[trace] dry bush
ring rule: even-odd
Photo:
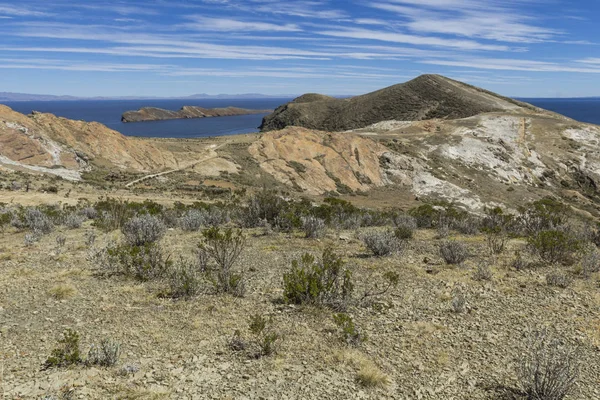
[[[507,239],[507,237],[504,232],[500,231],[488,231],[486,234],[486,242],[488,249],[492,255],[496,255],[501,254],[505,250]]]
[[[466,260],[469,256],[469,251],[467,246],[463,243],[451,240],[443,242],[439,245],[439,252],[441,256],[447,264],[460,264]]]
[[[181,218],[179,222],[181,229],[185,231],[197,231],[205,225],[204,216],[200,211],[195,209],[191,209],[186,212]]]
[[[582,255],[580,263],[581,265],[581,273],[585,278],[589,278],[592,274],[600,271],[600,251],[593,245],[588,245],[585,249]]]
[[[25,212],[23,218],[25,227],[31,230],[33,234],[39,235],[43,235],[51,233],[54,229],[54,225],[48,216],[39,210],[31,208],[27,208]]]
[[[60,284],[51,288],[47,293],[57,300],[65,300],[74,296],[78,293],[76,289],[72,284]]]
[[[564,344],[561,340],[551,335],[546,329],[532,334],[528,337],[527,350],[519,359],[517,373],[523,393],[527,396],[527,400],[561,400],[571,393],[579,374],[579,362],[577,350]]]
[[[493,275],[488,265],[486,264],[479,264],[473,274],[473,279],[477,281],[491,281],[493,277]]]
[[[63,223],[67,228],[72,229],[76,229],[80,228],[85,220],[85,217],[79,214],[73,213],[69,213],[64,219]]]
[[[99,345],[93,344],[88,351],[88,355],[84,363],[89,366],[94,366],[111,367],[117,364],[121,353],[121,346],[118,342],[108,339],[103,339]]]
[[[361,365],[356,377],[359,384],[365,387],[381,387],[385,386],[389,384],[389,377],[374,364],[371,362],[365,362],[361,364]]]
[[[166,228],[162,221],[158,218],[150,215],[144,215],[137,217],[135,217],[125,222],[121,229],[127,243],[133,246],[141,246],[159,241],[164,235],[166,231]]]
[[[572,278],[566,273],[562,271],[557,270],[547,274],[546,277],[546,281],[548,285],[557,287],[562,288],[567,288],[572,282]]]
[[[213,227],[202,231],[203,241],[199,246],[200,251],[204,253],[217,264],[216,269],[208,269],[207,275],[212,282],[217,292],[229,293],[238,296],[243,296],[245,289],[244,277],[242,272],[236,272],[233,267],[246,245],[246,239],[241,230],[235,231],[230,228],[221,231],[218,227]]]
[[[407,240],[412,238],[417,227],[417,223],[415,218],[409,215],[401,214],[394,218],[395,232],[395,236],[399,239],[403,240]]]
[[[454,295],[451,302],[453,312],[457,313],[458,314],[462,313],[466,311],[466,304],[467,306],[466,298],[462,292],[458,291],[454,294]]]
[[[399,253],[403,250],[402,241],[398,238],[393,230],[389,229],[384,231],[372,231],[362,234],[361,239],[367,248],[377,257],[382,257],[394,254]]]
[[[305,234],[305,238],[319,238],[324,236],[325,232],[325,224],[324,220],[313,216],[302,217],[302,228]]]

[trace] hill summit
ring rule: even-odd
[[[410,81],[392,86],[370,93],[345,99],[340,99],[318,94],[305,94],[286,104],[279,107],[271,114],[264,118],[260,127],[261,131],[268,131],[282,129],[288,126],[295,126],[328,131],[342,131],[362,128],[378,122],[390,120],[413,121],[432,119],[457,119],[469,117],[483,113],[499,111],[507,112],[527,109],[534,110],[534,106],[495,94],[495,93],[438,75],[422,75]]]

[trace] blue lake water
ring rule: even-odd
[[[125,135],[133,136],[182,138],[192,138],[257,132],[263,118],[266,114],[244,115],[240,116],[143,122],[135,123],[121,123],[121,116],[125,111],[136,110],[143,107],[155,107],[172,110],[178,110],[184,106],[198,106],[206,108],[212,108],[232,106],[242,108],[267,110],[274,109],[292,99],[257,99],[209,100],[169,99],[167,100],[101,100],[71,101],[37,101],[5,102],[4,104],[21,113],[28,114],[34,111],[51,113],[58,116],[76,120],[93,121],[99,122]]]
[[[541,108],[558,113],[579,121],[596,124],[600,125],[600,98],[533,98],[535,99],[520,98],[519,100],[527,102]]]
[[[232,106],[251,109],[274,109],[290,100],[283,98],[279,99],[188,100],[130,100],[40,101],[8,102],[4,103],[16,111],[29,115],[32,110],[51,113],[59,116],[77,120],[96,121],[129,136],[185,138],[192,138],[256,132],[265,114],[239,116],[130,123],[121,123],[120,118],[125,111],[136,110],[142,107],[156,107],[173,110],[177,110],[186,105],[198,106],[209,108]],[[600,125],[600,98],[558,99],[522,99],[521,100],[567,116],[576,120]]]

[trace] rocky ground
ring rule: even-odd
[[[490,257],[483,236],[451,235],[469,246],[472,256],[461,266],[445,266],[438,254],[436,232],[420,229],[403,254],[384,258],[371,257],[357,238],[358,232],[329,230],[326,238],[315,240],[296,234],[264,234],[261,229],[245,230],[249,242],[238,265],[247,272],[247,294],[243,298],[205,293],[187,301],[160,298],[164,285],[101,275],[88,254],[121,236],[117,231],[105,234],[86,224],[82,228],[71,230],[62,227],[32,246],[24,246],[24,233],[9,228],[0,235],[0,387],[5,399],[35,399],[71,390],[74,399],[231,399],[235,398],[292,399],[392,398],[397,399],[498,399],[516,386],[515,363],[525,349],[527,331],[548,327],[580,350],[581,373],[571,399],[600,398],[600,277],[597,273],[588,279],[577,279],[566,290],[546,285],[545,276],[552,267],[517,272],[509,267],[515,250],[524,248],[523,240],[512,240],[503,256]],[[367,341],[354,348],[342,342],[330,310],[281,304],[282,274],[290,268],[291,260],[306,252],[316,253],[327,245],[332,245],[355,274],[358,293],[380,281],[383,273],[394,270],[400,277],[399,286],[367,306],[352,307],[349,311],[360,330],[367,335]],[[122,356],[116,367],[100,368],[40,369],[66,327],[80,332],[83,351],[103,338],[112,338],[122,344]],[[227,346],[236,329],[247,335],[248,316],[256,312],[273,317],[273,328],[282,338],[275,355],[254,359]],[[168,232],[162,244],[174,256],[191,257],[200,235],[175,229]],[[472,274],[480,263],[489,263],[493,276],[491,281],[475,281]],[[466,300],[465,312],[455,313],[451,302],[460,293]],[[92,247],[87,246],[83,237],[91,230],[99,236]],[[65,235],[67,244],[59,248],[55,237]],[[372,377],[373,386],[361,384],[360,377]]]

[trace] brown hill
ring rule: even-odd
[[[408,82],[396,85],[367,94],[346,99],[340,99],[314,94],[304,95],[276,109],[275,112],[265,117],[260,127],[261,131],[282,129],[288,126],[296,126],[329,131],[341,131],[360,128],[382,121],[392,120],[413,121],[437,118],[446,119],[455,119],[464,118],[487,112],[500,111],[510,112],[537,109],[531,105],[506,98],[482,89],[438,75],[422,75]]]
[[[265,114],[273,110],[255,110],[233,107],[207,109],[195,106],[184,106],[178,111],[167,110],[159,108],[149,107],[145,107],[135,111],[128,111],[123,114],[121,118],[122,122],[138,122],[164,120],[201,118],[231,116],[257,114]]]
[[[139,138],[127,137],[99,123],[69,120],[49,114],[35,112],[28,116],[16,112],[6,106],[0,105],[0,164],[14,169],[47,173],[61,176],[67,179],[78,180],[81,172],[96,167],[114,168],[136,172],[148,172],[174,168],[193,161],[201,155],[203,148],[192,149],[188,145],[184,151]]]

